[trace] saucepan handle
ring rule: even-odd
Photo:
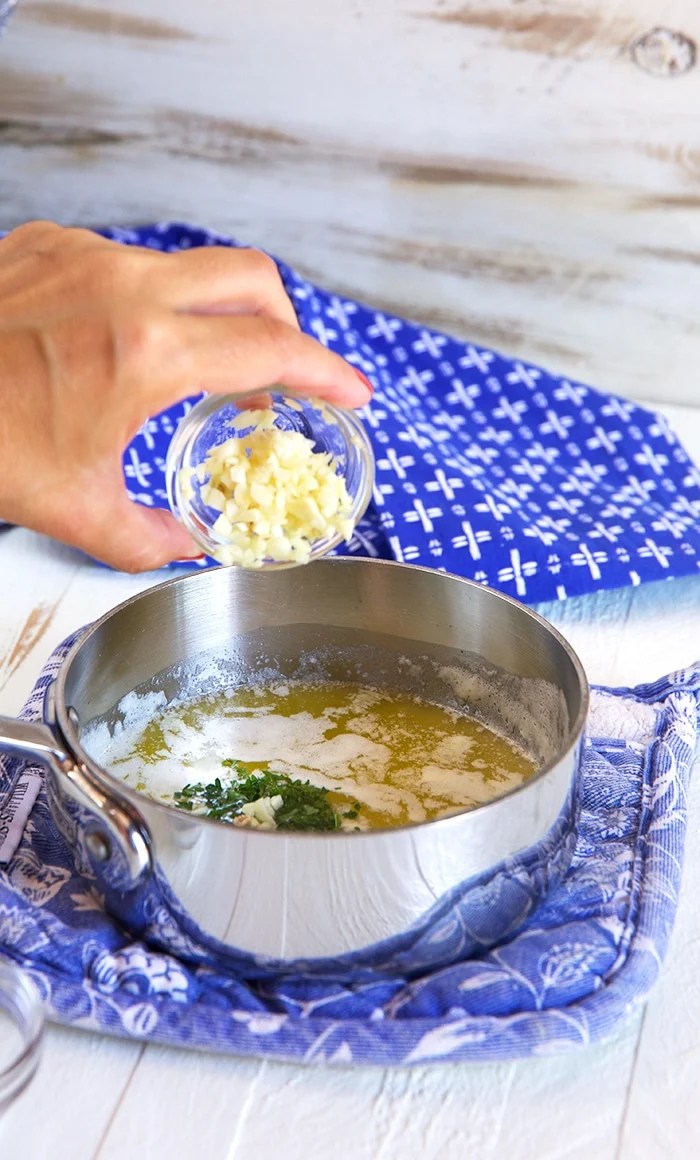
[[[91,818],[83,833],[84,840],[93,861],[104,864],[114,859],[115,851],[123,871],[124,889],[130,889],[137,885],[153,866],[151,837],[145,822],[127,800],[119,798],[109,787],[102,785],[90,772],[75,761],[59,736],[47,724],[0,716],[0,752],[45,766],[56,779],[62,793],[78,806],[88,811]]]

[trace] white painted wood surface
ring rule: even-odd
[[[654,76],[635,63],[634,42],[659,25],[700,41],[700,9],[695,0],[502,0],[480,3],[455,0],[261,0],[250,6],[228,0],[74,0],[23,0],[0,45],[0,229],[37,216],[78,224],[131,223],[169,216],[211,225],[280,254],[319,282],[632,397],[700,404],[700,67],[672,76]],[[571,1057],[505,1065],[323,1071],[129,1043],[52,1026],[39,1073],[28,1091],[0,1119],[0,1158],[114,1160],[135,1154],[156,1160],[304,1160],[315,1158],[490,1160],[648,1160],[695,1157],[700,1149],[696,1094],[700,1086],[700,902],[700,783],[693,784],[683,894],[668,960],[647,1009],[606,1045]],[[94,568],[71,552],[25,531],[0,534],[0,712],[17,712],[49,651],[69,631],[161,577],[123,577]],[[577,647],[592,681],[629,684],[658,676],[700,655],[700,577],[602,594],[543,609]],[[665,407],[692,454],[700,461],[700,411]]]
[[[37,216],[86,225],[178,218],[214,226],[276,253],[323,284],[631,397],[700,403],[700,67],[694,54],[700,35],[700,8],[695,0],[413,0],[262,0],[251,6],[227,0],[22,0],[0,46],[0,229]],[[679,35],[661,52],[650,51],[648,34],[657,28]]]
[[[465,1160],[687,1160],[700,1152],[697,1093],[700,1088],[700,900],[700,779],[692,784],[683,887],[677,922],[663,974],[644,1012],[623,1026],[609,1043],[581,1053],[530,1062],[482,1066],[441,1065],[414,1070],[382,1069],[314,1070],[120,1041],[59,1027],[49,1028],[43,1062],[30,1088],[0,1119],[0,1157],[33,1160],[121,1160],[136,1154],[151,1160],[339,1160]],[[65,634],[163,576],[126,577],[95,568],[74,553],[33,534],[18,529],[0,535],[0,712],[17,712],[50,650]],[[700,653],[700,576],[600,594],[541,608],[575,645],[592,682],[634,685],[692,662]],[[700,410],[669,406],[663,410],[683,436],[690,454],[700,461]]]

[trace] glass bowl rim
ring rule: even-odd
[[[231,405],[241,412],[236,394],[216,395],[207,394],[193,405],[180,421],[173,435],[166,455],[165,478],[168,502],[171,510],[206,554],[215,559],[213,552],[226,546],[226,540],[216,541],[193,516],[188,503],[180,501],[179,472],[188,451],[210,417],[227,405]],[[320,398],[302,395],[273,386],[266,391],[255,392],[262,395],[268,394],[307,403],[329,418],[338,427],[347,446],[354,445],[364,470],[361,485],[352,500],[351,518],[354,527],[365,512],[372,497],[375,478],[375,464],[373,448],[366,430],[356,411],[341,408]],[[323,557],[345,540],[341,532],[333,536],[313,541],[308,562]],[[293,561],[270,561],[263,562],[259,570],[265,571],[278,570],[301,566]],[[248,400],[255,398],[255,393],[245,395]]]
[[[45,1025],[44,1006],[38,987],[26,970],[10,960],[0,957],[0,1011],[10,1019],[20,1036],[21,1042],[19,1048],[10,1058],[8,1063],[0,1069],[0,1111],[21,1093],[31,1080],[38,1065]]]

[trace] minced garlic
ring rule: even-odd
[[[234,820],[234,824],[245,827],[272,830],[277,830],[275,815],[283,805],[283,798],[280,794],[273,796],[264,796],[253,801],[242,805],[240,813]]]
[[[244,411],[231,425],[247,432],[229,439],[213,448],[195,471],[201,486],[200,494],[202,502],[220,513],[212,526],[214,533],[227,542],[213,554],[220,564],[259,568],[266,560],[302,564],[309,560],[314,542],[336,536],[349,539],[352,532],[351,501],[344,479],[337,471],[337,465],[331,453],[315,451],[313,442],[301,433],[276,428],[274,410]],[[192,482],[186,471],[181,483],[185,495]]]

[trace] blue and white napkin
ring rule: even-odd
[[[372,953],[364,952],[361,976],[338,960],[331,978],[313,978],[300,971],[261,977],[257,959],[241,954],[237,969],[224,972],[211,957],[172,927],[170,917],[154,913],[150,941],[134,940],[105,912],[92,880],[78,873],[71,851],[53,825],[42,783],[18,848],[0,872],[0,952],[26,968],[39,986],[53,1020],[116,1035],[238,1054],[310,1063],[420,1064],[433,1061],[502,1060],[568,1051],[607,1038],[645,999],[660,970],[676,911],[686,828],[686,791],[698,733],[700,665],[635,689],[594,689],[590,721],[578,775],[580,813],[574,857],[564,879],[504,942],[476,952],[469,924],[469,893],[459,894],[440,915],[433,933],[437,939],[451,938],[450,928],[464,930],[466,952],[444,968],[411,970],[411,965],[371,978]],[[70,640],[53,654],[23,712],[26,719],[40,718],[45,690],[66,653]],[[532,851],[510,862],[498,888],[507,891],[509,879],[522,892],[532,861]],[[28,773],[17,761],[0,761],[0,802],[5,801],[20,772]]]
[[[303,328],[368,374],[377,388],[373,402],[362,413],[376,453],[377,477],[374,500],[346,551],[444,569],[487,584],[530,604],[693,573],[700,569],[700,473],[664,419],[648,409],[474,344],[464,342],[321,289],[278,262],[278,266]],[[189,402],[150,420],[129,447],[123,464],[131,497],[148,505],[168,506],[162,473],[168,442]],[[230,239],[187,225],[166,223],[133,230],[113,229],[102,232],[122,242],[170,251],[204,245],[236,245]]]

